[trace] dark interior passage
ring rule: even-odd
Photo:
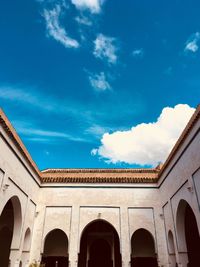
[[[96,239],[92,244],[90,248],[90,257],[88,263],[88,267],[102,267],[100,266],[110,267],[112,266],[112,262],[111,257],[112,257],[111,252],[111,248],[109,244],[105,240],[101,239]]]
[[[200,265],[200,260],[199,256],[200,250],[200,238],[197,225],[196,219],[194,214],[190,206],[187,203],[185,211],[185,232],[186,242],[188,254],[188,261],[189,259],[188,267],[196,267]]]
[[[158,266],[155,251],[154,241],[152,236],[147,230],[143,229],[138,229],[133,235],[131,241],[132,252],[131,257],[131,267],[156,267]]]
[[[8,267],[9,265],[9,261],[10,249],[13,235],[14,221],[14,213],[13,206],[11,200],[9,200],[5,206],[2,213],[0,217],[0,266],[3,267]]]
[[[115,229],[108,223],[102,220],[98,220],[88,225],[84,231],[81,239],[79,259],[78,262],[78,267],[121,267],[121,258],[119,242],[119,238],[117,233]]]
[[[45,241],[44,247],[44,251],[42,259],[42,263],[45,263],[45,267],[68,267],[68,239],[66,235],[63,231],[59,229],[55,229],[48,234]]]

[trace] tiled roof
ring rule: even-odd
[[[41,172],[41,178],[43,182],[49,182],[70,183],[155,183],[157,180],[159,170],[155,169],[53,169],[49,169]]]
[[[9,136],[21,153],[31,168],[40,178],[42,183],[153,183],[157,182],[160,177],[171,161],[179,148],[186,138],[200,116],[200,105],[199,105],[190,120],[164,164],[160,164],[158,167],[150,169],[85,169],[48,169],[40,171],[28,152],[23,143],[17,134],[15,130],[1,109],[0,110],[0,123]]]

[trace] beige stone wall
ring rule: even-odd
[[[24,266],[29,262],[30,254],[30,246],[25,252],[24,247],[24,242],[25,234],[28,228],[30,229],[29,242],[31,246],[31,242],[33,234],[33,229],[35,217],[35,212],[38,201],[39,187],[39,181],[13,143],[1,127],[0,130],[1,133],[0,138],[0,215],[5,205],[9,199],[13,199],[16,206],[14,209],[15,220],[13,240],[12,240],[10,257],[11,261],[11,266],[18,266],[21,259],[23,259]]]
[[[177,230],[177,209],[179,204],[182,199],[187,201],[191,207],[195,214],[198,226],[199,232],[200,234],[200,215],[199,208],[198,197],[200,193],[200,174],[199,170],[200,166],[200,135],[199,131],[200,125],[200,119],[193,128],[190,134],[186,139],[184,143],[181,147],[168,167],[163,174],[159,182],[159,193],[161,197],[161,207],[163,211],[165,226],[166,237],[169,231],[173,234],[175,246],[176,260],[179,266],[187,266],[187,250],[183,240],[180,240],[180,236]],[[168,243],[168,237],[167,238]]]

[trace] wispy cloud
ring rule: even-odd
[[[111,87],[109,83],[106,79],[105,73],[103,72],[98,73],[100,74],[90,74],[89,77],[89,81],[92,87],[97,90],[99,91],[103,91],[111,89]]]
[[[170,76],[172,74],[173,70],[172,66],[170,66],[166,68],[163,73],[166,75]]]
[[[125,94],[120,94],[120,99],[118,94],[107,94],[108,97],[102,103],[102,99],[96,97],[96,101],[84,102],[67,98],[61,99],[54,95],[43,93],[43,89],[27,85],[0,85],[0,101],[4,107],[4,105],[13,107],[12,110],[17,109],[18,111],[15,118],[18,120],[17,114],[29,114],[34,122],[33,126],[28,126],[22,127],[28,129],[46,130],[50,128],[47,124],[47,129],[44,129],[45,125],[37,124],[39,115],[41,121],[42,120],[46,121],[47,116],[51,116],[51,120],[56,120],[56,125],[62,124],[63,133],[71,134],[68,128],[63,129],[63,122],[70,122],[70,130],[76,129],[75,134],[76,138],[86,139],[87,142],[92,140],[96,136],[95,132],[99,132],[104,128],[107,132],[111,130],[113,131],[120,128],[122,130],[129,120],[128,118],[132,117],[136,114],[140,113],[143,108],[143,102],[135,96],[135,98],[129,97]],[[26,136],[27,139],[33,138],[47,139],[47,137],[37,136]],[[106,75],[104,73],[107,83],[106,87],[111,87]],[[93,76],[91,73],[87,72],[87,75]],[[99,90],[103,91],[104,90],[95,88],[95,90]],[[119,110],[124,110],[120,114]],[[106,85],[100,85],[101,88]]]
[[[159,117],[156,122],[150,123],[142,123],[137,125],[126,131],[116,131],[110,134],[109,133],[105,133],[102,138],[100,147],[94,148],[91,152],[92,155],[97,155],[102,158],[104,158],[106,162],[111,163],[109,162],[115,163],[124,162],[129,164],[150,165],[154,165],[154,166],[160,162],[165,160],[176,141],[186,125],[188,121],[192,115],[195,109],[187,105],[179,104],[173,108],[169,107],[165,107],[162,111]]]
[[[41,101],[42,97],[37,93],[33,93],[33,88],[22,89],[17,87],[5,86],[0,86],[0,99],[6,100],[8,101],[12,101],[16,103],[24,103],[26,106],[28,103],[29,107],[33,106],[34,107],[40,108],[47,111],[52,111],[56,109],[57,108],[55,104],[51,101],[45,100]]]
[[[62,14],[61,5],[59,5],[57,4],[54,8],[50,10],[48,9],[44,9],[43,15],[45,19],[46,23],[47,34],[52,37],[57,41],[59,42],[67,48],[78,48],[79,46],[79,45],[78,41],[68,36],[68,35],[65,29],[61,25],[59,21],[60,18]]]
[[[101,136],[110,129],[106,128],[108,127],[104,127],[99,125],[97,125],[96,124],[91,126],[87,129],[86,129],[85,133],[87,134],[91,134],[96,137],[100,137]]]
[[[91,26],[92,25],[92,21],[90,20],[86,17],[82,15],[80,16],[75,17],[75,21],[79,24],[87,26]]]
[[[192,36],[187,40],[184,51],[186,52],[190,51],[188,52],[196,53],[198,51],[199,47],[200,36],[200,32],[195,32],[197,33],[192,34]]]
[[[72,4],[74,4],[75,5],[77,9],[82,10],[88,10],[92,13],[100,13],[101,11],[101,7],[104,1],[105,0],[71,0]]]
[[[117,56],[116,51],[117,53],[117,48],[115,44],[116,40],[116,39],[112,37],[108,37],[102,34],[98,34],[97,37],[94,42],[94,49],[93,53],[96,58],[99,58],[103,60],[107,60],[109,64],[110,63],[113,64],[117,62]]]
[[[136,49],[132,51],[132,56],[138,58],[136,57],[141,58],[144,56],[144,52],[143,48],[139,48],[141,49]]]
[[[60,132],[37,128],[37,126],[32,123],[28,123],[21,121],[12,121],[12,123],[16,129],[19,134],[26,137],[29,141],[44,142],[55,141],[62,138],[68,141],[82,142],[84,141],[85,142],[86,140],[82,138],[78,137],[75,136],[64,132]]]

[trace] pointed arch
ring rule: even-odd
[[[80,240],[80,250],[78,262],[79,267],[101,266],[108,267],[112,266],[115,267],[121,267],[121,261],[120,246],[119,237],[117,232],[115,228],[110,223],[102,219],[98,219],[91,222],[83,229]]]
[[[29,227],[26,229],[26,231],[24,237],[23,248],[23,252],[29,252],[30,251],[31,239],[31,231]]]
[[[131,266],[134,267],[144,266],[145,267],[154,267],[158,266],[157,261],[157,259],[155,249],[155,244],[154,239],[151,233],[147,230],[143,228],[140,228],[133,233],[131,240]]]
[[[169,262],[171,267],[175,267],[176,265],[176,261],[175,246],[173,234],[171,230],[169,230],[168,235],[168,241],[169,257]]]
[[[51,230],[46,236],[44,242],[44,248],[43,252],[42,261],[45,265],[46,267],[51,266],[55,266],[55,265],[57,261],[58,266],[63,266],[67,267],[68,265],[68,238],[66,234],[63,230],[62,230],[58,228]]]
[[[200,237],[195,214],[193,210],[187,201],[181,199],[178,206],[177,210],[176,219],[176,227],[178,240],[178,244],[179,252],[186,253],[187,253],[188,259],[188,266],[194,267],[199,265],[199,257]]]

